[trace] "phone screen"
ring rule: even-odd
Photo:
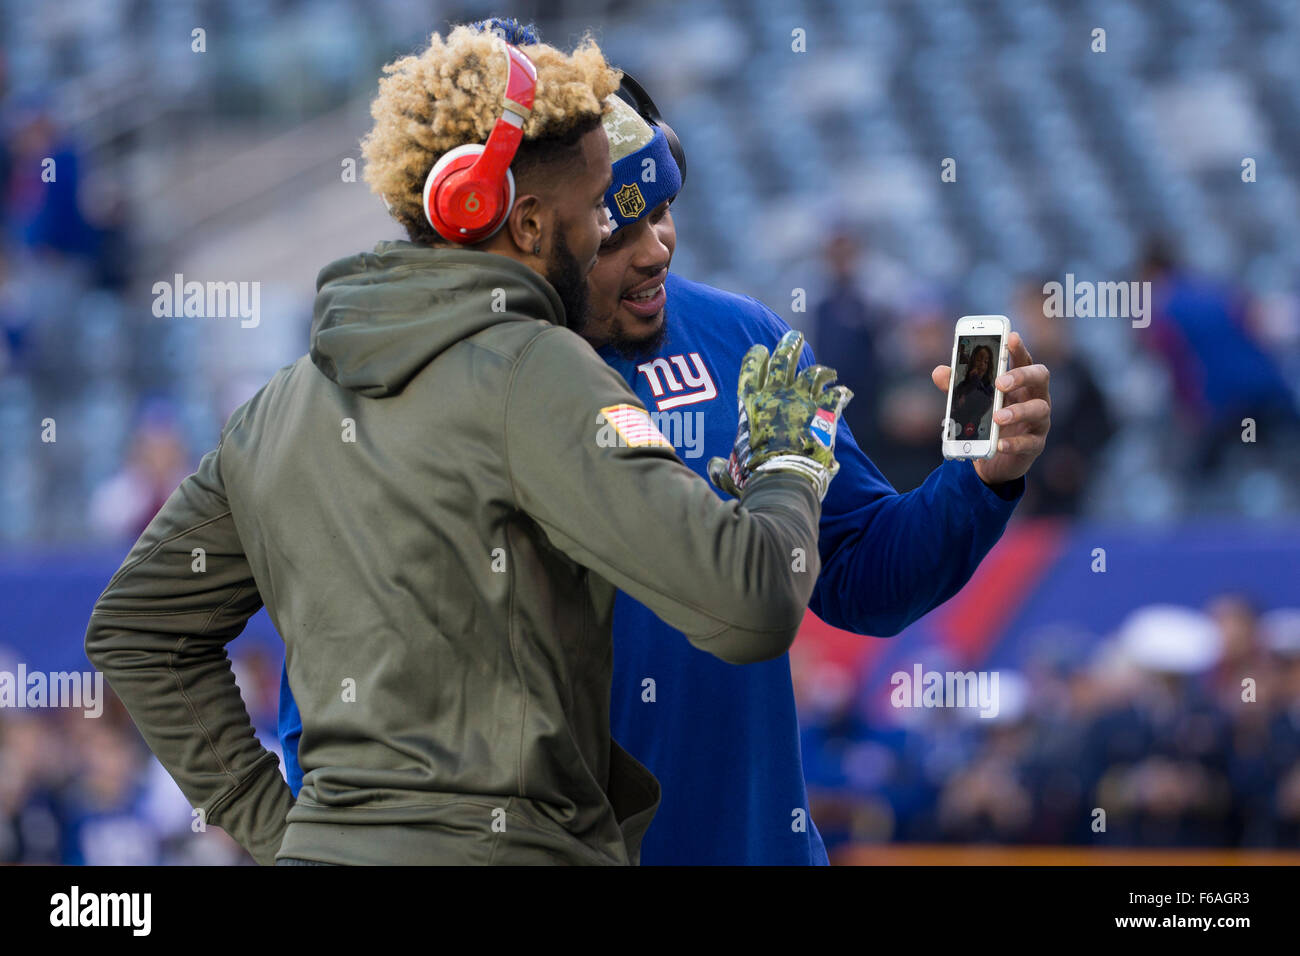
[[[989,441],[995,393],[994,380],[997,373],[997,360],[1001,346],[1000,335],[959,335],[951,389],[951,403],[948,427],[948,440]]]

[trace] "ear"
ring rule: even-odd
[[[546,255],[546,246],[543,241],[548,224],[542,199],[534,193],[517,197],[501,233],[507,236],[516,257],[526,260],[534,258],[541,259]],[[541,253],[533,252],[538,246],[542,247]]]

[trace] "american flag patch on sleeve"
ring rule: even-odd
[[[671,444],[653,423],[646,411],[636,406],[625,404],[618,404],[602,408],[599,413],[617,432],[624,443],[630,447],[662,446],[672,448]]]

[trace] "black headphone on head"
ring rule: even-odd
[[[681,181],[683,188],[686,180],[687,167],[683,148],[676,133],[662,118],[652,99],[638,81],[624,71],[621,85],[617,92],[618,96],[634,109],[650,125],[659,129],[664,133],[672,156],[679,169]]]

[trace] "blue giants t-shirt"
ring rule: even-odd
[[[788,655],[759,664],[733,666],[691,646],[687,638],[621,592],[615,605],[611,729],[615,739],[660,779],[663,801],[642,843],[642,864],[827,864],[826,851],[809,813]],[[810,607],[828,624],[864,634],[891,636],[957,592],[1000,536],[1024,486],[1020,479],[1007,501],[982,484],[969,461],[943,462],[916,490],[899,495],[861,451],[843,423],[835,440],[840,469],[823,504],[819,546],[823,566]],[[736,384],[743,354],[756,342],[771,349],[790,327],[760,302],[668,274],[665,343],[653,357],[629,361],[604,348],[600,355],[625,378],[687,466],[705,478],[708,458],[729,456],[738,423]],[[303,777],[295,756],[302,724],[287,683],[282,683],[280,727],[290,785],[296,795]],[[805,348],[800,367],[813,363],[812,350]]]

